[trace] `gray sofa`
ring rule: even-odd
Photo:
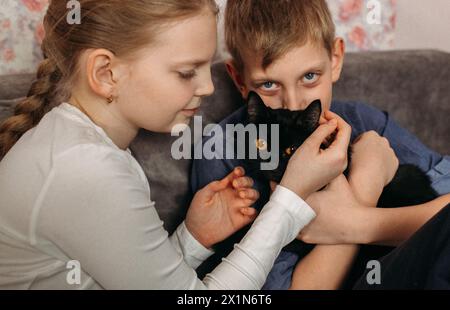
[[[334,98],[341,100],[355,100],[367,102],[387,111],[404,127],[416,134],[426,145],[443,154],[450,154],[450,54],[442,52],[426,50],[422,51],[403,51],[356,53],[347,55],[342,78],[334,88]],[[151,185],[152,199],[156,201],[157,209],[168,230],[172,232],[183,219],[191,197],[189,186],[189,176],[191,161],[187,160],[176,161],[170,158],[170,146],[176,138],[169,135],[157,134],[142,131],[131,147],[135,156],[143,167]],[[216,89],[215,94],[204,101],[202,111],[204,125],[218,122],[243,104],[241,99],[227,75],[223,64],[216,64],[213,68],[213,78]],[[33,79],[33,75],[0,76],[0,121],[11,113],[11,106],[21,97],[25,96]]]

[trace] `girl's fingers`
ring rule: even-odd
[[[214,181],[210,183],[203,189],[208,196],[214,195],[217,192],[221,190],[222,190],[223,184],[222,186],[222,181]]]
[[[259,199],[259,193],[257,190],[253,189],[246,189],[244,190],[240,190],[239,192],[239,196],[240,198],[250,200],[254,202],[255,201],[258,199]]]
[[[216,192],[220,191],[224,189],[237,178],[239,178],[245,175],[245,170],[241,167],[236,167],[230,174],[224,178],[222,180],[213,182],[209,184],[211,190],[215,192]]]
[[[240,210],[241,214],[249,217],[253,217],[257,215],[257,210],[251,207],[244,207],[246,208],[241,208]]]
[[[240,167],[235,167],[232,172],[227,176],[228,180],[231,182],[235,179],[241,177],[245,175],[245,171],[244,168]]]
[[[274,192],[278,184],[276,182],[272,181],[270,181],[270,184],[271,192]]]
[[[233,180],[232,184],[235,189],[238,188],[249,188],[253,187],[254,183],[253,179],[249,177],[240,177],[234,180]]]

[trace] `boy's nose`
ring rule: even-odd
[[[299,111],[303,110],[307,108],[306,103],[307,102],[295,93],[297,92],[291,91],[293,92],[288,92],[283,100],[283,108],[292,111]]]

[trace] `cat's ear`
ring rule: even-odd
[[[249,119],[250,123],[260,124],[262,123],[266,123],[268,116],[268,109],[261,98],[257,93],[252,91],[253,92],[249,92],[247,106],[248,104],[248,111]]]
[[[316,100],[310,104],[307,108],[307,109],[303,111],[303,112],[300,118],[299,116],[298,122],[301,122],[302,126],[307,129],[315,130],[319,125],[320,119],[322,112],[322,105],[320,100]]]

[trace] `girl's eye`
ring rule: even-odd
[[[193,79],[196,75],[197,74],[196,71],[192,70],[194,71],[183,72],[179,72],[179,75],[181,79],[185,80],[189,80]]]
[[[273,82],[266,82],[262,84],[261,83],[260,89],[266,91],[273,91],[277,89],[277,84]]]
[[[303,83],[308,84],[312,84],[318,80],[319,75],[315,73],[308,73],[304,76],[303,80]]]

